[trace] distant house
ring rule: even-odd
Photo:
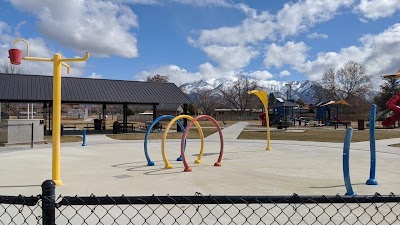
[[[214,109],[214,115],[213,115],[216,120],[255,120],[259,119],[259,115],[262,113],[262,109],[245,109],[242,113],[240,110],[236,109],[227,109],[222,108],[218,109]]]
[[[156,117],[158,117],[162,115],[167,115],[178,116],[182,114],[183,112],[183,108],[182,104],[174,103],[163,103],[157,106]],[[153,119],[153,108],[148,106],[140,106],[135,108],[135,111],[140,113],[136,113],[133,115],[128,116],[128,120],[139,121],[149,121]]]

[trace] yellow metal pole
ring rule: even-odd
[[[264,91],[256,90],[252,90],[254,91],[249,91],[248,94],[255,94],[262,102],[265,109],[266,118],[267,130],[267,146],[266,150],[270,150],[272,149],[270,146],[270,132],[269,121],[268,104],[268,97],[266,92]]]
[[[59,186],[63,185],[60,176],[60,147],[61,125],[61,54],[54,54],[53,63],[53,116],[52,139],[52,149],[53,147],[52,156],[52,179],[58,187]]]
[[[24,39],[18,39],[14,42],[14,46],[18,41],[24,41],[27,46],[27,56],[22,59],[26,60],[39,61],[49,62],[53,62],[53,111],[52,144],[52,179],[58,187],[59,186],[63,185],[60,176],[60,156],[61,122],[61,66],[65,66],[67,69],[67,73],[70,73],[70,66],[64,62],[70,62],[85,61],[89,58],[89,54],[87,51],[84,57],[80,58],[62,59],[60,54],[55,54],[53,59],[48,58],[30,57],[29,54],[29,46],[28,42]]]

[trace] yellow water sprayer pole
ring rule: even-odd
[[[271,150],[270,143],[270,135],[269,118],[268,101],[268,97],[266,92],[264,91],[256,90],[252,90],[254,91],[249,91],[248,94],[254,94],[262,101],[265,111],[266,116],[267,134],[267,146],[266,150]]]

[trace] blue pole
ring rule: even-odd
[[[349,165],[350,144],[351,142],[353,132],[353,128],[347,128],[344,142],[343,153],[343,169],[344,181],[346,189],[346,191],[345,195],[348,196],[353,196],[357,195],[353,190],[350,178]]]
[[[376,148],[375,139],[376,141],[375,134],[375,130],[376,110],[376,105],[374,104],[372,104],[370,110],[370,128],[369,126],[370,132],[369,131],[370,137],[370,174],[369,178],[366,182],[367,185],[378,185],[378,183],[375,178],[376,170]]]
[[[86,129],[84,129],[83,132],[83,141],[82,146],[87,146],[86,141]]]

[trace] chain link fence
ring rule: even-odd
[[[72,224],[76,225],[83,224],[172,224],[259,224],[325,224],[329,225],[344,224],[400,224],[400,198],[392,194],[384,196],[379,194],[371,196],[299,196],[295,194],[291,196],[204,196],[198,193],[194,196],[137,196],[133,197],[123,196],[116,197],[106,196],[101,197],[95,196],[80,197],[76,196],[71,197],[61,196],[56,199],[54,182],[46,181],[42,184],[43,194],[36,197],[10,196],[0,196],[0,224],[37,224],[50,225],[59,224]]]
[[[6,125],[4,124],[0,124],[0,152],[13,151],[31,148],[33,148],[34,141],[33,140],[34,135],[33,130],[33,124],[10,124]]]

